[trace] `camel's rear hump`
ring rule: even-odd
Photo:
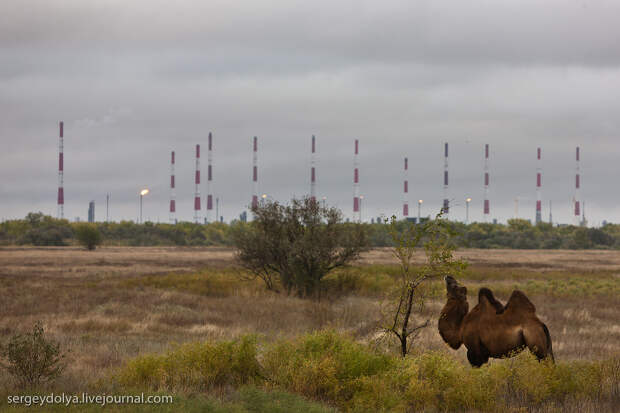
[[[510,314],[519,314],[528,313],[533,314],[536,312],[536,308],[534,305],[527,297],[524,293],[518,290],[514,290],[511,295],[505,307],[505,313]]]

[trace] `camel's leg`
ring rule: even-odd
[[[549,331],[547,327],[543,322],[542,324],[543,330],[546,336],[547,342],[547,356],[551,358],[552,362],[556,362],[555,361],[552,348],[552,342]]]
[[[523,329],[523,335],[525,343],[530,351],[537,357],[539,361],[545,358],[550,355],[548,349],[551,348],[549,343],[544,329],[541,324],[536,324],[532,326],[528,326]]]

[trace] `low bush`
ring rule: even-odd
[[[257,352],[256,341],[253,337],[247,336],[237,341],[224,341],[216,343],[204,342],[187,343],[179,346],[162,355],[144,355],[130,361],[117,373],[117,379],[119,383],[130,388],[145,388],[156,391],[179,391],[202,392],[216,387],[227,386],[239,386],[257,381],[260,376],[260,367],[256,358]]]
[[[273,397],[300,406],[304,405],[302,399],[289,395],[292,393],[336,407],[343,411],[361,412],[372,411],[406,412],[413,411],[497,411],[513,409],[544,409],[550,406],[570,406],[588,403],[615,403],[620,401],[620,358],[601,361],[539,362],[527,351],[507,360],[493,360],[481,368],[475,369],[442,352],[421,351],[403,358],[378,352],[333,331],[322,331],[304,335],[292,340],[282,340],[266,345],[259,355],[254,337],[246,337],[233,342],[183,344],[163,355],[142,356],[129,362],[117,375],[117,381],[127,389],[166,390],[190,393],[203,392],[221,386],[239,387],[249,384],[257,387],[239,393],[243,402],[272,409]]]
[[[84,223],[77,226],[76,231],[76,237],[79,243],[83,246],[89,250],[94,250],[97,246],[101,244],[103,239],[101,234],[96,225]]]
[[[272,383],[287,390],[301,394],[305,396],[342,405],[352,398],[359,386],[359,380],[364,377],[371,376],[391,369],[395,363],[394,359],[390,356],[373,352],[368,348],[332,331],[323,331],[305,335],[293,341],[282,341],[269,348],[263,358],[265,373]]]
[[[497,411],[512,407],[530,408],[535,406],[568,404],[578,401],[606,400],[610,401],[617,400],[618,374],[613,373],[618,367],[620,360],[613,359],[602,362],[591,362],[579,361],[555,364],[548,361],[538,362],[532,354],[524,352],[511,359],[494,361],[478,369],[474,369],[440,353],[426,352],[405,359],[393,370],[376,376],[364,377],[358,390],[349,404],[350,411],[380,410],[399,412],[424,410],[455,411]]]
[[[44,383],[53,381],[61,374],[65,367],[64,359],[65,355],[60,348],[60,344],[45,337],[42,323],[38,322],[34,326],[32,332],[24,334],[17,334],[10,338],[7,344],[1,347],[0,354],[4,360],[0,364],[16,381],[20,388],[35,388]]]

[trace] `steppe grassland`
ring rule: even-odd
[[[66,392],[77,392],[104,379],[109,372],[137,355],[164,352],[175,343],[236,338],[246,334],[256,334],[264,341],[292,338],[307,332],[327,328],[346,333],[360,342],[373,342],[381,316],[382,298],[394,283],[399,270],[388,250],[372,250],[353,267],[337,271],[326,280],[324,298],[319,302],[267,292],[259,281],[240,281],[241,270],[234,267],[232,250],[217,248],[103,248],[93,252],[68,248],[0,248],[0,339],[5,340],[14,333],[27,330],[38,320],[43,321],[46,331],[70,351],[71,363],[58,385]],[[469,288],[469,301],[472,306],[479,286],[489,286],[503,302],[515,287],[524,290],[536,305],[538,314],[549,327],[557,360],[598,360],[620,355],[620,253],[613,251],[558,251],[464,250],[457,253],[472,264],[460,281]],[[443,283],[439,279],[427,287],[428,302],[419,318],[436,320],[444,299]],[[441,340],[433,324],[422,333],[416,344],[418,348],[452,353]],[[0,386],[9,385],[11,380],[2,372]],[[465,351],[461,348],[456,354],[465,363]]]

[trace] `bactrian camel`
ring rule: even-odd
[[[467,288],[459,285],[452,276],[445,277],[447,293],[447,301],[441,312],[438,324],[438,328],[441,336],[446,343],[454,349],[458,349],[463,343],[467,349],[467,357],[472,366],[478,367],[487,362],[490,357],[495,358],[510,357],[526,347],[540,360],[549,357],[553,360],[552,343],[548,328],[536,315],[536,308],[522,291],[514,290],[506,305],[502,305],[488,288],[480,288],[478,295],[478,303],[470,312],[467,300]]]

